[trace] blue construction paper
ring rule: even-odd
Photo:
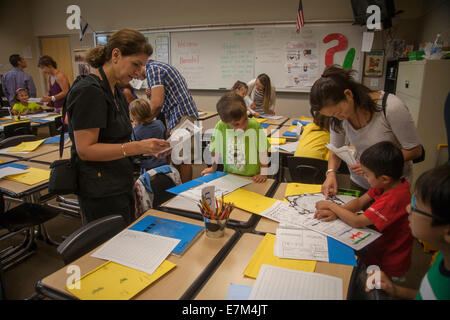
[[[32,120],[31,121],[31,122],[44,123],[50,122],[55,120],[47,119],[34,119]]]
[[[312,121],[306,120],[294,120],[292,123],[292,125],[297,125],[298,121],[299,122],[303,125],[308,125],[306,124],[312,123]]]
[[[329,262],[332,263],[347,265],[353,266],[357,266],[354,250],[350,247],[332,238],[327,236]]]
[[[43,144],[52,143],[58,143],[60,140],[60,136],[54,136],[56,137],[47,138],[43,143]],[[67,132],[64,136],[64,138],[65,140],[68,136]]]
[[[172,188],[165,190],[167,191],[174,194],[179,194],[185,191],[193,188],[221,177],[226,175],[228,174],[220,171],[216,171],[216,172],[203,176]]]
[[[148,215],[129,228],[130,230],[146,232],[152,234],[173,238],[181,240],[175,248],[171,251],[176,254],[181,255],[184,251],[203,229],[204,227],[200,225],[196,225],[188,223]]]
[[[262,128],[266,128],[271,124],[265,123],[260,123],[260,125]]]
[[[170,165],[163,165],[155,168],[153,168],[156,172],[161,173],[168,173],[172,172],[172,170]]]
[[[283,136],[294,137],[296,137],[297,136],[295,132],[289,131],[285,131],[287,132],[283,133]]]
[[[28,167],[28,166],[20,164],[14,163],[6,163],[8,164],[1,165],[0,168],[11,167],[19,169],[27,169]]]
[[[253,288],[252,286],[242,285],[230,283],[230,285],[229,289],[227,293],[226,300],[248,300],[250,295]]]

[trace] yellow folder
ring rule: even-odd
[[[233,203],[234,206],[238,208],[255,214],[259,214],[265,210],[271,207],[277,200],[272,198],[266,197],[256,193],[240,188],[229,194],[224,197],[224,201],[227,203]]]
[[[46,139],[41,139],[43,140],[31,141],[27,142],[23,142],[16,146],[7,151],[9,152],[29,152],[33,151],[39,147],[45,140]]]
[[[177,265],[167,260],[165,260],[155,271],[152,275],[132,268],[109,261],[105,263],[83,276],[79,281],[66,286],[66,290],[82,300],[129,300],[138,293],[164,275]]]
[[[321,192],[321,185],[319,184],[313,184],[293,183],[288,183],[286,188],[285,195],[285,196],[296,195],[307,193],[317,193]]]
[[[267,233],[258,247],[252,258],[244,271],[244,275],[250,278],[256,279],[258,275],[260,269],[263,264],[297,270],[309,272],[314,272],[317,262],[309,260],[287,259],[282,259],[278,257],[273,255],[275,243],[275,235]]]
[[[14,175],[10,175],[3,178],[9,180],[10,180],[29,185],[32,185],[48,180],[50,176],[50,170],[30,167],[28,167],[27,170],[29,172]]]
[[[270,144],[273,145],[281,145],[286,143],[286,138],[269,138],[271,137],[267,138]]]
[[[267,121],[269,119],[261,118],[253,118],[254,120],[260,123]]]

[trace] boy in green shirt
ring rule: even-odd
[[[22,115],[41,112],[42,110],[40,106],[37,103],[33,102],[28,102],[29,96],[27,89],[21,88],[20,88],[16,90],[15,100],[16,102],[12,110],[12,114],[17,115]]]
[[[216,107],[221,120],[215,126],[214,133],[211,142],[210,148],[212,160],[212,166],[202,171],[202,175],[208,174],[216,171],[218,163],[223,163],[225,172],[253,177],[253,181],[257,183],[262,183],[267,180],[268,160],[267,151],[270,147],[266,134],[258,122],[247,117],[247,109],[243,98],[234,92],[230,92],[221,97]]]
[[[379,277],[374,272],[368,275],[366,291],[369,291],[375,287],[383,290],[390,296],[394,298],[405,299],[430,300],[450,300],[450,188],[450,165],[444,165],[428,171],[421,175],[417,181],[415,187],[415,195],[412,196],[411,204],[407,206],[411,230],[414,236],[430,243],[437,247],[440,251],[435,261],[422,280],[419,290],[402,287],[395,284],[381,271]]]

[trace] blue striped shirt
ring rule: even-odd
[[[22,69],[18,68],[14,68],[2,76],[2,85],[3,91],[9,102],[11,107],[15,104],[15,92],[18,88],[22,88],[27,89],[30,97],[36,97],[36,88],[32,78],[29,74],[25,73]]]
[[[164,86],[164,102],[161,110],[168,121],[168,128],[171,129],[175,127],[183,116],[190,116],[198,118],[198,113],[197,108],[187,86],[185,79],[177,69],[170,65],[159,61],[147,61],[146,68],[147,81],[150,88],[157,86]]]

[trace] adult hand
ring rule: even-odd
[[[256,109],[257,107],[255,103],[252,103],[250,106],[251,109]]]
[[[260,175],[256,175],[252,177],[252,180],[256,183],[263,183],[267,180],[267,176],[259,174]]]
[[[352,171],[356,174],[363,177],[364,173],[362,169],[361,165],[358,161],[358,163],[351,166],[349,166]]]
[[[145,90],[146,95],[149,100],[151,99],[151,88],[148,88],[148,86]]]
[[[205,169],[201,172],[201,176],[202,176],[215,172],[214,168],[212,167],[210,167]]]
[[[170,147],[170,143],[168,141],[160,139],[151,138],[151,139],[140,140],[142,150],[141,154],[148,154],[154,156],[160,157],[164,154],[170,153],[171,150],[168,150],[161,154],[159,154],[161,151],[165,149]]]
[[[395,286],[389,278],[383,271],[373,270],[372,272],[367,275],[366,285],[365,292],[369,292],[374,289],[381,289],[385,291],[389,296],[394,296],[395,294]],[[374,276],[375,272],[379,273],[379,276]],[[379,279],[380,283],[377,284],[375,280]]]
[[[325,196],[325,199],[329,199],[327,198],[331,195],[336,195],[338,188],[337,180],[334,172],[330,172],[329,174],[328,172],[325,182],[322,184],[321,191]]]
[[[322,221],[327,222],[335,220],[338,218],[336,214],[332,211],[328,209],[319,209],[315,211],[314,218]]]
[[[47,96],[42,97],[41,102],[42,103],[46,103],[51,102],[51,97],[47,95]]]

